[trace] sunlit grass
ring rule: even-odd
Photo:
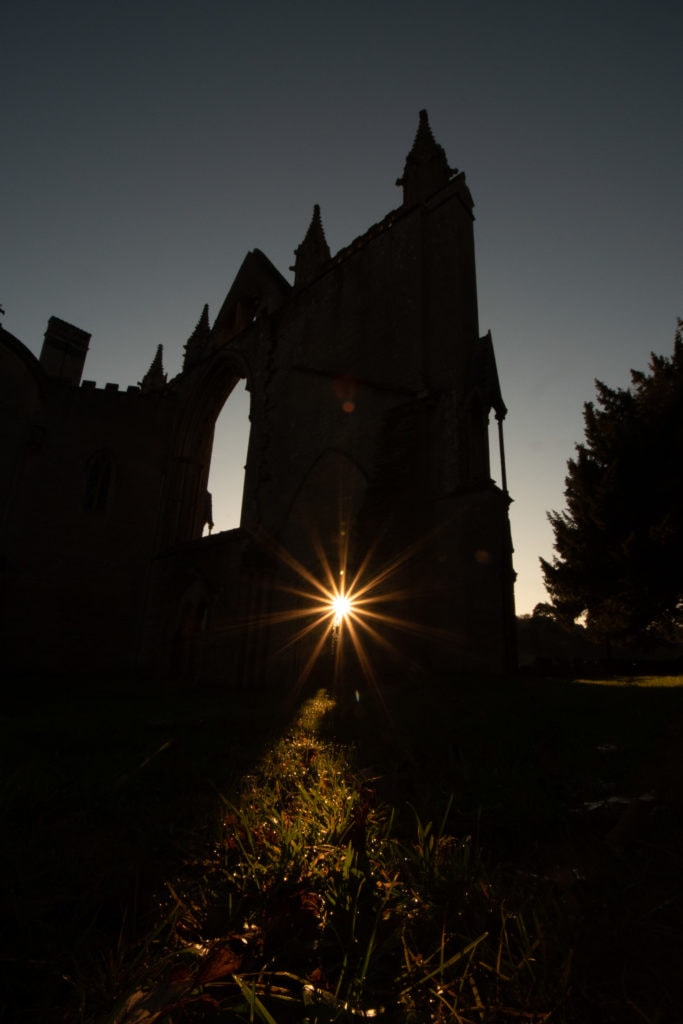
[[[323,691],[305,705],[291,732],[272,747],[255,772],[245,780],[238,798],[224,801],[222,836],[214,849],[170,887],[172,929],[142,971],[134,971],[116,1013],[107,1019],[117,1024],[166,1019],[199,1021],[220,1019],[303,1024],[378,1018],[399,1022],[545,1020],[566,988],[569,951],[550,950],[545,935],[559,926],[553,903],[543,904],[542,882],[535,886],[534,909],[528,915],[520,903],[530,895],[528,879],[522,892],[509,885],[504,890],[487,869],[471,836],[455,836],[448,827],[450,800],[439,822],[423,821],[415,809],[411,832],[396,831],[392,808],[377,802],[371,785],[353,772],[350,749],[323,739],[318,728],[335,707]]]
[[[595,680],[433,677],[380,673],[381,699],[356,670],[335,691],[339,704],[324,692],[301,706],[296,720],[270,707],[268,691],[226,689],[221,695],[113,688],[106,700],[92,687],[78,696],[10,690],[2,728],[5,769],[2,790],[6,933],[13,949],[0,967],[7,1020],[72,1020],[81,1024],[226,1021],[326,1022],[375,1018],[396,1024],[438,1021],[541,1021],[569,1024],[599,1016],[603,998],[615,1019],[674,1020],[681,994],[678,975],[669,969],[683,950],[680,882],[683,690],[679,677]]]
[[[612,678],[601,679],[583,678],[576,678],[576,682],[584,685],[608,687],[660,688],[668,688],[683,687],[683,675],[656,676],[616,676]]]

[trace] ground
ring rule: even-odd
[[[503,999],[500,962],[496,990],[482,988],[496,948],[470,953],[466,1008],[460,959],[437,999],[458,998],[463,1020],[612,1021],[674,1021],[683,1015],[681,981],[670,968],[683,957],[680,868],[683,861],[683,679],[436,678],[394,674],[377,688],[349,679],[284,702],[227,688],[199,693],[130,687],[65,691],[64,686],[18,686],[6,700],[2,722],[3,886],[2,1017],[8,1021],[143,1020],[169,1020],[268,1020],[315,1020],[342,1019],[351,1002],[329,1003],[340,990],[328,929],[339,928],[331,886],[360,880],[385,909],[359,903],[358,915],[375,914],[384,960],[369,956],[361,988],[343,976],[359,1005],[383,991],[384,1020],[459,1019],[420,1001],[426,990],[417,960],[407,970],[406,949],[428,948],[434,934],[466,946],[462,915],[478,938],[481,915],[501,919],[509,943],[512,917],[529,931],[523,974]],[[277,1002],[228,986],[226,978],[249,977],[270,964],[324,995],[327,1003],[305,1011]],[[275,867],[298,842],[302,852],[298,888],[277,888]],[[402,943],[401,996],[395,1006],[386,985],[392,948]],[[300,962],[292,962],[292,899],[301,925]],[[198,991],[233,1002],[231,1013],[194,1001]],[[247,815],[268,807],[275,824],[264,834]],[[178,976],[173,957],[186,965],[189,946],[195,947],[192,973]],[[344,793],[346,817],[322,824]],[[169,933],[148,939],[174,906]],[[237,940],[248,949],[240,961],[224,957]],[[224,908],[240,896],[239,924]],[[265,862],[265,883],[252,892],[254,879]],[[309,855],[317,843],[334,861]],[[499,923],[486,941],[502,943]],[[310,700],[325,710],[310,720]],[[408,891],[420,910],[405,909]],[[327,829],[325,843],[309,829]]]

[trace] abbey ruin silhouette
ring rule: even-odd
[[[503,448],[503,404],[490,334],[479,336],[471,196],[463,173],[451,168],[423,113],[401,177],[402,203],[343,250],[330,254],[318,206],[295,254],[292,285],[257,248],[247,254],[212,325],[206,306],[185,346],[182,372],[169,381],[163,371],[161,345],[140,385],[123,389],[82,380],[90,335],[55,317],[50,318],[39,360],[13,335],[0,330],[2,569],[2,662],[14,672],[110,675],[130,673],[241,684],[292,677],[314,637],[287,647],[288,612],[304,599],[291,591],[293,560],[315,576],[348,558],[347,571],[380,575],[376,610],[384,593],[391,604],[385,624],[374,623],[378,648],[369,655],[438,671],[509,669],[515,661],[514,578]],[[240,528],[203,537],[211,506],[207,491],[216,419],[239,380],[245,380],[250,394],[250,431]],[[498,424],[502,486],[491,480],[488,425],[491,411]]]

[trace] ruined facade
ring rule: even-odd
[[[0,330],[0,465],[2,661],[13,672],[116,674],[131,672],[194,680],[223,679],[238,685],[293,676],[315,642],[315,628],[291,645],[293,614],[305,605],[297,564],[317,579],[327,571],[374,582],[372,613],[364,635],[369,656],[437,671],[509,669],[514,663],[514,579],[502,442],[503,405],[490,335],[479,337],[471,199],[464,174],[450,168],[423,112],[401,180],[403,203],[335,256],[329,252],[318,207],[295,255],[293,285],[256,249],[248,253],[212,326],[206,307],[185,347],[182,373],[167,381],[159,348],[142,383],[125,391],[81,381],[90,335],[52,317],[39,360],[9,333]],[[240,529],[202,536],[211,509],[207,489],[216,419],[240,379],[248,381],[251,424]],[[500,427],[502,487],[492,483],[487,423],[492,412]]]

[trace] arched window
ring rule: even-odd
[[[216,532],[232,529],[240,525],[242,503],[250,426],[250,396],[244,381],[240,381],[229,395],[216,422],[208,486],[212,504],[210,517],[215,525]],[[203,524],[208,527],[208,517]]]
[[[114,477],[114,463],[110,454],[104,450],[94,454],[90,459],[86,467],[85,482],[83,494],[83,508],[91,512],[100,514],[105,511],[111,495]]]

